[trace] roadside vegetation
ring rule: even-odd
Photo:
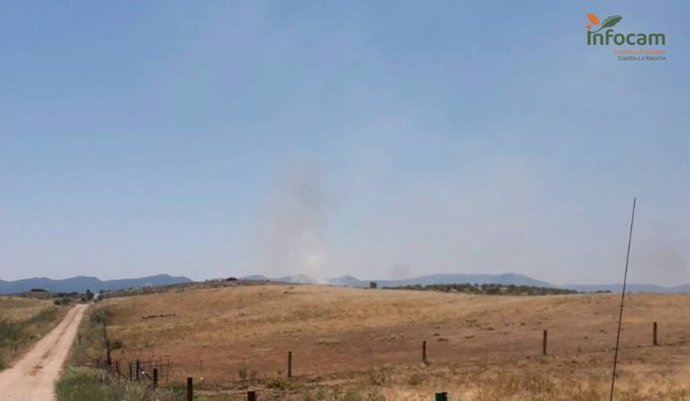
[[[194,397],[195,401],[245,401],[247,388],[257,389],[261,401],[422,401],[433,399],[434,392],[445,391],[454,399],[473,401],[494,401],[498,400],[521,401],[588,401],[601,400],[607,397],[610,383],[607,370],[593,369],[587,375],[555,376],[529,369],[500,368],[478,365],[471,368],[402,367],[387,369],[374,369],[369,372],[333,378],[325,378],[321,381],[298,379],[289,380],[284,378],[259,379],[247,387],[232,385],[221,387],[197,386]],[[71,368],[56,385],[58,401],[184,401],[186,393],[182,386],[171,386],[155,390],[146,382],[132,382],[119,378],[102,370],[90,368]],[[690,385],[655,374],[644,376],[645,385],[641,384],[642,375],[628,373],[617,382],[616,399],[622,401],[656,400],[661,401],[687,401],[690,396]]]
[[[61,319],[67,310],[53,305],[49,302],[43,301],[10,297],[2,297],[0,301],[0,370],[7,368],[12,360],[49,332]]]
[[[145,380],[138,382],[130,381],[126,378],[115,375],[107,366],[107,351],[109,346],[112,352],[118,348],[117,342],[111,341],[108,336],[108,327],[111,317],[111,312],[101,304],[97,303],[90,307],[81,323],[71,354],[71,367],[66,370],[56,385],[56,396],[59,401],[147,401],[151,400],[166,401],[181,400],[182,390],[172,387],[160,388],[154,391],[149,380]]]
[[[110,312],[105,308],[97,304],[90,307],[80,325],[72,350],[72,365],[79,367],[96,367],[105,362],[107,346],[107,327],[110,317]]]
[[[56,385],[56,393],[58,401],[148,401],[152,400],[165,401],[182,400],[182,390],[174,388],[162,388],[154,391],[151,386],[144,383],[131,382],[122,378],[119,378],[103,369],[80,367],[73,367],[66,371]]]

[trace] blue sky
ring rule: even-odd
[[[2,2],[0,12],[0,279],[94,275],[104,278],[139,276],[164,272],[198,279],[257,273],[279,275],[303,272],[324,278],[348,273],[364,278],[406,277],[437,272],[517,272],[555,283],[595,283],[621,280],[632,197],[640,197],[631,262],[631,280],[670,285],[690,281],[690,162],[689,5],[684,1],[534,2],[148,2],[69,2]],[[620,32],[664,32],[668,38],[666,62],[619,62],[610,47],[587,47],[585,29],[587,13],[623,15]]]

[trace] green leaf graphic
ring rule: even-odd
[[[614,16],[607,17],[602,24],[602,28],[609,28],[614,26],[623,19],[622,18],[622,17],[618,15],[614,15]]]
[[[600,28],[593,32],[597,32],[601,30],[606,28],[610,28],[614,26],[622,20],[622,16],[617,15],[613,15],[606,18],[603,22]]]

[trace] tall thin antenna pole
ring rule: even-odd
[[[622,290],[618,324],[614,360],[610,396],[610,401],[613,401],[614,389],[616,377],[616,372],[621,330],[622,323],[624,302],[626,289],[628,269],[630,252],[634,219],[635,214],[636,198],[634,198],[632,212],[629,235],[629,239],[628,243],[623,284]]]

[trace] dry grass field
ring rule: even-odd
[[[110,339],[122,341],[123,347],[112,355],[124,364],[131,359],[172,361],[171,381],[181,382],[189,375],[199,382],[203,379],[202,394],[211,399],[242,399],[240,390],[248,386],[279,391],[282,400],[355,399],[419,400],[432,398],[434,391],[448,391],[452,400],[607,400],[617,323],[619,296],[609,294],[529,297],[472,295],[392,290],[370,290],[294,285],[239,285],[222,288],[182,289],[166,293],[107,299],[100,303],[112,313],[109,329]],[[621,344],[617,400],[690,400],[690,295],[640,295],[632,294],[627,298]],[[294,381],[284,381],[288,350],[292,350]],[[652,321],[658,321],[660,346],[652,346]],[[548,355],[542,356],[542,330],[548,329]],[[421,363],[421,341],[428,342],[428,364]]]
[[[29,319],[44,310],[53,306],[52,300],[47,300],[6,296],[0,296],[0,320],[15,322]]]
[[[28,298],[3,296],[0,300],[0,369],[4,369],[14,360],[27,350],[39,339],[49,332],[60,320],[64,316],[65,310],[54,305],[52,300],[44,300]]]

